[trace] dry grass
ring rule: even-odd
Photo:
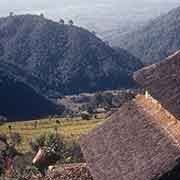
[[[58,133],[62,134],[67,141],[70,140],[76,140],[80,137],[79,136],[88,132],[102,123],[104,119],[105,119],[103,114],[99,119],[94,119],[86,121],[87,120],[81,120],[81,118],[75,118],[67,119],[63,118],[49,119],[45,119],[37,120],[37,127],[35,127],[35,123],[36,121],[21,122],[7,123],[2,126],[0,126],[0,132],[8,135],[10,133],[9,126],[10,124],[12,128],[11,132],[19,132],[22,137],[22,142],[20,146],[18,147],[21,152],[26,152],[30,151],[30,148],[29,143],[32,138],[37,137],[43,134],[52,133],[50,132],[55,132],[55,129],[57,129]],[[57,123],[57,119],[59,122],[61,123]]]

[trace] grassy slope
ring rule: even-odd
[[[55,127],[58,127],[58,133],[62,134],[67,141],[70,140],[76,140],[80,137],[79,136],[88,132],[92,129],[96,127],[103,122],[104,118],[104,115],[102,115],[101,118],[97,119],[93,119],[88,121],[84,120],[79,119],[81,118],[67,119],[62,119],[64,118],[58,119],[48,119],[38,120],[38,123],[37,128],[34,128],[35,121],[22,122],[6,123],[5,125],[1,126],[0,127],[0,131],[1,133],[5,133],[7,135],[9,134],[9,130],[8,126],[11,125],[12,127],[12,132],[17,132],[21,134],[23,141],[22,139],[22,143],[19,147],[20,152],[28,152],[30,149],[29,143],[30,141],[33,137],[37,137],[42,134],[46,134],[51,132],[55,132]],[[56,124],[56,120],[60,120],[60,124]]]

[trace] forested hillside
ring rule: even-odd
[[[35,119],[43,117],[46,117],[50,115],[58,114],[62,114],[65,108],[61,105],[57,106],[48,100],[44,97],[40,95],[33,89],[26,84],[21,81],[17,80],[17,78],[11,74],[1,67],[0,68],[0,114],[1,118],[6,119],[9,121],[22,120],[28,120]]]
[[[122,39],[119,39],[119,46],[128,50],[135,56],[139,58],[146,64],[150,64],[163,60],[164,58],[178,50],[180,47],[180,33],[179,35],[180,29],[180,7],[175,9],[174,9],[167,14],[164,15],[152,21],[146,26],[142,28],[137,31],[124,36]]]
[[[92,91],[117,88],[131,87],[135,86],[132,80],[132,73],[142,67],[141,62],[136,58],[123,50],[119,49],[118,52],[102,41],[93,34],[82,28],[77,27],[72,24],[68,25],[51,21],[46,19],[42,16],[26,15],[21,15],[19,16],[8,16],[10,17],[0,19],[0,60],[2,64],[5,63],[22,70],[22,76],[20,72],[18,76],[23,78],[27,82],[35,87],[36,90],[48,96],[57,96],[60,94],[69,94],[87,91]]]

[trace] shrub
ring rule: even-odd
[[[68,23],[71,27],[74,23],[73,20],[69,20]]]
[[[38,175],[39,173],[37,168],[33,166],[32,165],[32,156],[34,156],[30,153],[26,153],[20,156],[15,157],[15,163],[16,161],[15,165],[16,173],[14,177],[12,178],[15,180],[28,180],[32,178],[34,176]]]
[[[4,125],[7,121],[7,118],[3,116],[0,116],[0,126]]]
[[[65,152],[65,146],[64,141],[61,135],[60,134],[56,134],[52,133],[51,134],[40,136],[40,138],[35,139],[33,143],[33,140],[30,145],[31,145],[32,149],[37,149],[37,153],[34,160],[33,159],[33,164],[36,166],[43,176],[45,175],[49,165],[52,165],[56,163],[57,161],[64,162],[65,156],[64,158]],[[40,144],[37,143],[40,142]]]
[[[7,144],[7,142],[8,138],[7,138],[6,134],[1,133],[0,136],[0,141],[1,141]]]
[[[90,120],[92,117],[93,116],[89,113],[85,111],[86,112],[82,112],[81,114],[81,118],[84,120]]]
[[[62,125],[61,124],[60,120],[56,120],[56,124]]]
[[[90,103],[83,104],[80,109],[80,111],[86,111],[91,114],[94,113],[95,109],[96,109],[96,105],[92,102],[88,102]]]
[[[70,142],[67,146],[66,153],[65,158],[66,156],[65,162],[68,163],[80,163],[84,162],[83,154],[81,150],[80,145],[76,142],[78,141],[73,140],[75,141]]]
[[[19,154],[15,148],[13,147],[15,146],[11,146],[7,144],[3,149],[0,149],[0,176],[2,175],[6,175],[7,172],[10,176],[14,175],[14,167],[12,166],[11,165],[12,162],[15,157]],[[10,159],[9,163],[10,163],[8,167],[7,165],[6,167],[7,157],[9,161]],[[8,168],[10,169],[7,169]],[[6,171],[7,170],[9,171]]]
[[[103,106],[106,107],[111,107],[112,105],[113,94],[109,92],[104,92],[102,96],[103,96]]]
[[[44,135],[40,135],[39,137],[35,138],[33,138],[30,142],[31,149],[35,152],[37,152],[39,148],[45,146],[46,136]]]
[[[39,173],[38,169],[34,166],[25,166],[27,167],[23,168],[23,170],[19,172],[20,171],[16,171],[16,173],[12,179],[10,180],[28,180],[32,178],[33,176],[37,176]]]
[[[13,146],[20,145],[22,141],[22,139],[21,135],[17,132],[12,132],[14,133],[10,133],[10,138],[11,144],[15,145]]]
[[[11,133],[12,127],[10,124],[8,127],[10,133]]]
[[[97,107],[100,106],[104,107],[108,107],[112,106],[112,104],[113,94],[110,92],[101,92],[103,93],[99,92],[97,93],[96,93],[93,99],[93,100]]]
[[[0,177],[2,175],[4,171],[5,161],[3,156],[0,151]]]
[[[57,134],[51,133],[53,134],[49,134],[47,137],[46,142],[46,147],[49,147],[49,152],[52,153],[58,157],[60,158],[58,159],[62,159],[64,158],[63,156],[65,149],[65,145],[63,137],[59,134]]]
[[[64,20],[60,18],[59,23],[59,24],[64,25],[65,21]]]
[[[55,159],[53,160],[58,161],[61,163],[74,163],[83,162],[83,157],[80,146],[77,142],[78,141],[73,140],[69,142],[70,141],[65,141],[63,137],[59,134],[56,134],[52,133],[45,136],[46,135],[41,135],[40,137],[33,139],[35,140],[30,143],[32,150],[37,152],[40,147],[44,147],[46,152],[46,158],[49,159]],[[41,144],[38,144],[39,143]]]
[[[17,172],[18,170],[18,173],[22,173],[26,167],[28,167],[32,165],[32,162],[33,154],[29,152],[27,153],[25,153],[20,156],[17,156],[14,158],[15,162],[15,166]]]
[[[33,139],[30,143],[31,149],[36,152],[40,149],[38,148],[45,148],[48,157],[53,156],[55,159],[60,160],[64,159],[65,144],[64,141],[63,137],[59,134],[55,133],[51,133],[47,135],[42,135],[38,137]]]
[[[94,99],[95,104],[98,106],[103,103],[103,98],[102,93],[99,92],[95,94]]]
[[[33,125],[35,129],[36,129],[38,125],[38,121],[34,121]]]

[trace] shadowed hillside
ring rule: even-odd
[[[29,86],[22,82],[17,80],[16,78],[1,68],[0,71],[0,115],[5,116],[9,121],[20,120],[28,120],[36,118],[45,117],[49,115],[60,114],[63,112],[63,107],[59,105],[59,108],[51,102],[46,99],[42,96],[37,93],[31,88]]]
[[[66,25],[57,23],[43,18],[44,17],[29,15],[23,15],[19,16],[14,16],[0,19],[0,58],[1,62],[10,63],[26,72],[26,76],[33,76],[41,82],[46,82],[43,86],[36,83],[37,89],[49,96],[55,94],[69,94],[87,91],[92,91],[117,88],[126,87],[132,87],[134,84],[132,80],[132,73],[142,67],[142,65],[139,60],[123,50],[119,49],[118,53],[94,35],[86,30],[72,25]],[[28,83],[33,84],[30,79]]]

